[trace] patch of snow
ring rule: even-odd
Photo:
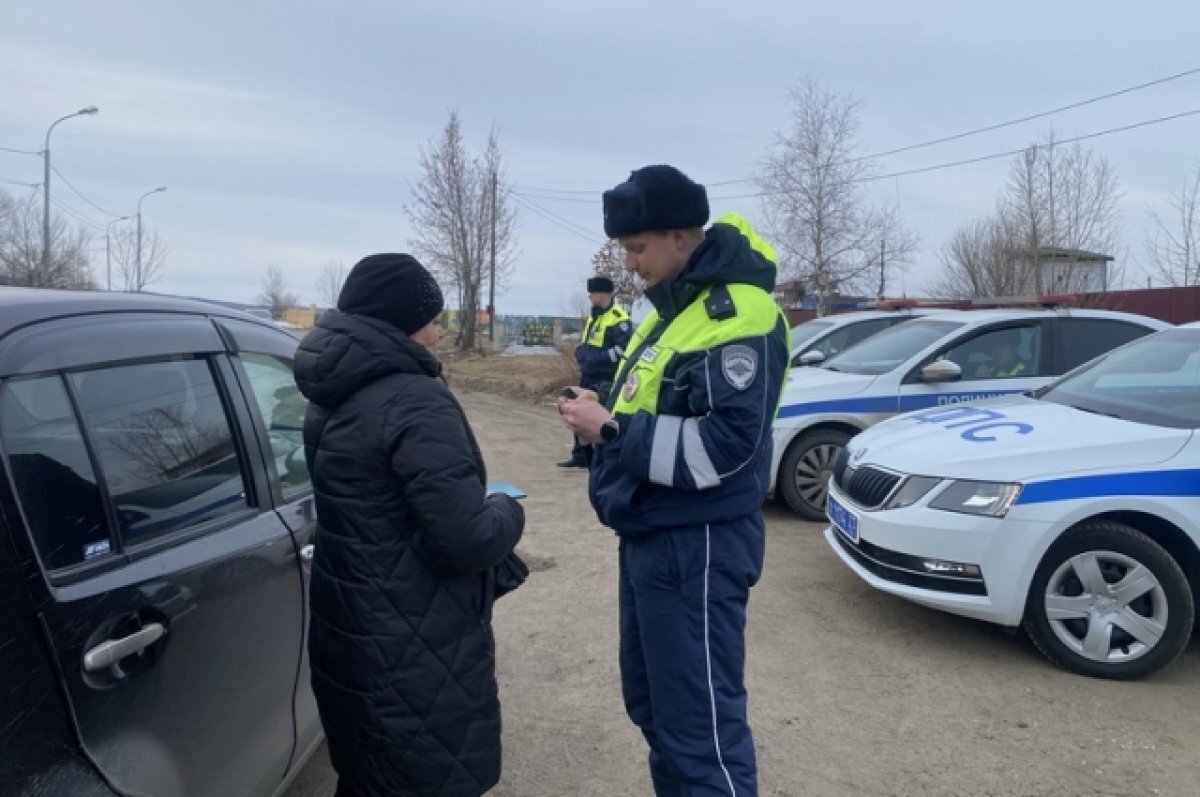
[[[560,355],[560,352],[555,348],[551,346],[537,345],[532,346],[526,345],[515,344],[507,347],[500,356],[544,355]]]

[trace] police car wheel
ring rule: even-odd
[[[1092,520],[1072,528],[1051,546],[1036,570],[1027,600],[1023,625],[1032,642],[1051,661],[1069,671],[1093,677],[1123,680],[1145,677],[1172,662],[1188,644],[1193,626],[1195,609],[1192,590],[1180,566],[1163,547],[1142,532],[1114,521]]]
[[[804,520],[825,521],[825,507],[829,481],[835,461],[844,449],[851,435],[835,429],[818,429],[800,435],[789,447],[781,463],[778,490],[790,508]]]

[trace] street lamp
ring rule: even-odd
[[[50,183],[51,167],[49,143],[51,133],[56,125],[67,119],[83,115],[94,115],[99,112],[96,106],[88,106],[74,113],[65,116],[52,123],[48,129],[46,134],[43,152],[44,166],[44,199],[42,263],[43,271],[48,271],[50,259]]]
[[[141,203],[147,197],[155,193],[164,192],[168,189],[164,186],[160,186],[147,192],[140,197],[137,204],[137,234],[136,269],[135,273],[136,285],[136,290],[140,293],[142,286],[142,222]]]
[[[106,290],[111,291],[111,251],[110,236],[111,226],[118,222],[130,219],[132,216],[126,215],[115,219],[109,222],[106,228]]]

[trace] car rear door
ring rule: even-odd
[[[282,782],[295,746],[292,706],[303,632],[302,587],[292,533],[271,508],[269,485],[250,410],[241,394],[221,336],[208,318],[175,314],[114,314],[40,324],[9,336],[0,352],[0,440],[36,565],[37,612],[55,657],[85,753],[121,793],[191,797],[271,794]]]

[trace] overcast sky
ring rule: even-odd
[[[875,153],[1022,117],[1200,67],[1200,10],[1194,0],[1159,1],[843,2],[839,3],[617,0],[603,2],[334,0],[164,2],[11,0],[0,7],[0,147],[40,151],[49,123],[88,104],[100,107],[99,115],[67,120],[52,133],[52,163],[91,204],[53,177],[53,197],[99,225],[135,211],[138,196],[161,184],[169,189],[143,201],[144,229],[157,231],[170,251],[163,278],[153,290],[242,301],[255,298],[268,265],[282,265],[291,288],[307,302],[317,302],[316,275],[332,259],[351,265],[367,253],[407,250],[412,233],[403,209],[418,173],[418,147],[440,132],[452,108],[460,112],[468,145],[480,149],[492,124],[498,128],[510,179],[552,220],[520,207],[519,256],[511,289],[497,300],[498,313],[572,312],[603,236],[598,193],[647,163],[671,162],[704,184],[748,178],[790,113],[788,90],[806,76],[861,100],[862,146]],[[1137,276],[1150,223],[1146,203],[1162,208],[1200,158],[1200,115],[1088,141],[1120,177],[1128,273]],[[889,173],[1018,149],[1049,130],[1070,137],[1200,109],[1200,73],[1056,116],[882,159],[880,170]],[[896,199],[922,248],[902,288],[915,295],[936,271],[938,251],[955,228],[990,211],[1006,177],[1007,159],[873,182],[875,199]],[[760,219],[759,205],[748,183],[709,188],[715,216],[730,209]],[[40,184],[41,159],[0,150],[0,179]],[[103,231],[96,230],[96,274],[103,280]],[[12,194],[36,190],[0,182]]]

